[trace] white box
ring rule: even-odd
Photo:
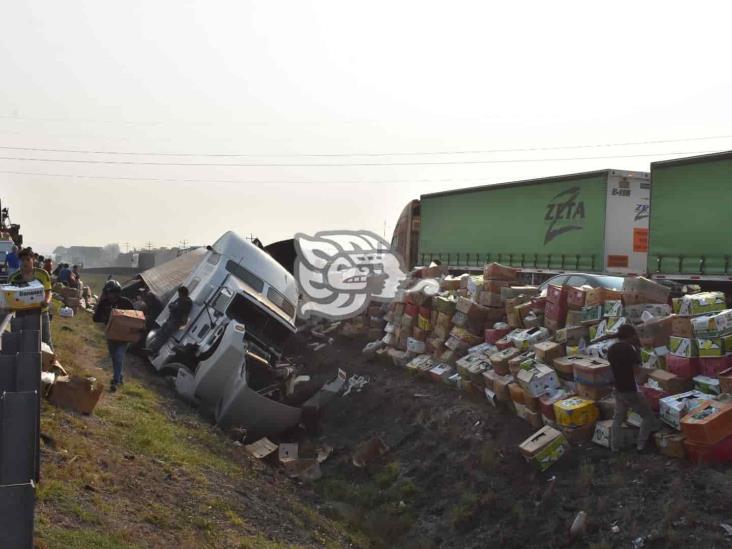
[[[680,421],[683,416],[706,400],[712,400],[712,396],[696,390],[692,390],[684,393],[663,398],[659,400],[660,414],[660,419],[676,430],[680,430]]]
[[[27,310],[42,307],[45,300],[45,291],[43,286],[39,281],[34,280],[22,285],[14,285],[8,284],[0,286],[4,303],[2,307],[12,310]]]
[[[553,392],[561,388],[559,379],[556,373],[551,367],[542,364],[538,364],[529,370],[521,369],[517,375],[517,379],[522,388],[532,397],[538,397],[548,392]]]

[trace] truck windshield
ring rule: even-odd
[[[281,349],[285,342],[292,332],[280,322],[257,305],[241,295],[237,294],[231,302],[226,312],[228,317],[240,323],[245,325],[247,333],[252,335],[266,344],[276,349]]]

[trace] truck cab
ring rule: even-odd
[[[157,370],[177,370],[176,389],[185,398],[195,403],[203,410],[215,414],[227,392],[236,383],[241,391],[242,383],[259,397],[266,398],[254,387],[256,378],[270,379],[277,370],[285,342],[296,330],[295,324],[298,295],[297,284],[293,276],[262,249],[229,231],[210,246],[184,282],[194,303],[188,323],[171,336],[151,362]],[[149,343],[157,330],[168,319],[169,311],[167,303],[148,336]],[[299,419],[299,409],[293,408],[292,420]],[[174,294],[168,303],[176,299]]]

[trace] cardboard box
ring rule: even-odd
[[[50,393],[48,399],[49,403],[62,408],[72,410],[84,414],[91,414],[98,402],[103,391],[103,386],[93,377],[85,378],[74,376],[65,381],[57,380],[51,387]]]
[[[643,314],[647,312],[656,318],[665,317],[671,315],[672,311],[671,307],[667,304],[626,304],[624,306],[624,314],[631,323],[638,323],[642,321]]]
[[[518,372],[517,381],[528,395],[532,397],[538,397],[546,393],[551,393],[556,391],[561,388],[559,380],[555,371],[548,366],[537,364],[534,368],[527,370],[523,369]]]
[[[485,291],[481,292],[478,300],[481,305],[487,307],[499,307],[503,305],[504,301],[500,294]]]
[[[621,300],[606,300],[603,309],[605,317],[623,317],[623,306]]]
[[[586,292],[585,306],[590,307],[604,304],[605,300],[616,300],[622,298],[622,293],[619,291],[610,290],[602,287],[600,288],[594,288]]]
[[[2,298],[0,302],[4,301],[4,308],[14,311],[29,310],[42,307],[45,300],[45,291],[43,285],[35,279],[33,281],[19,285],[15,285],[5,284],[1,286],[2,294]]]
[[[512,281],[518,279],[518,270],[498,263],[493,262],[485,265],[483,275],[484,279],[507,280]]]
[[[567,302],[567,298],[569,287],[564,285],[560,286],[552,284],[548,284],[547,290],[546,299],[548,303],[553,303],[561,306],[566,310]]]
[[[657,369],[650,373],[649,377],[655,381],[660,386],[662,390],[672,395],[682,393],[691,389],[693,385],[689,378],[683,378],[671,372]]]
[[[569,443],[561,432],[549,426],[545,426],[531,436],[519,445],[519,449],[521,453],[527,461],[533,464],[541,471],[548,469],[551,465],[559,460],[569,449]]]
[[[626,277],[623,282],[623,293],[630,293],[639,294],[644,297],[643,303],[658,303],[662,304],[667,303],[669,299],[670,289],[665,286],[643,277]]]
[[[439,296],[435,296],[432,300],[432,305],[433,309],[450,316],[455,313],[456,307],[456,300],[447,297]]]
[[[726,299],[723,292],[702,292],[702,293],[687,295],[682,297],[679,311],[679,315],[684,316],[695,316],[717,312],[720,312],[726,309]]]
[[[713,337],[709,338],[698,338],[695,340],[698,351],[698,357],[720,357],[726,355],[726,348],[725,343],[727,343],[726,339],[721,337]]]
[[[565,323],[563,320],[555,320],[546,318],[544,321],[544,326],[551,332],[555,332],[564,327]]]
[[[684,318],[692,324],[694,334],[698,337],[719,337],[732,333],[732,309],[726,309],[720,312],[696,317],[678,317]]]
[[[573,362],[574,382],[590,386],[599,386],[612,385],[613,381],[613,374],[609,362],[602,359],[587,357]]]
[[[512,402],[520,404],[524,404],[526,398],[526,394],[523,388],[518,383],[514,382],[508,385],[508,391]]]
[[[607,448],[611,448],[612,427],[614,421],[610,420],[601,420],[596,422],[592,442],[599,445]],[[619,434],[618,448],[621,449],[632,447],[637,440],[637,429],[623,425]]]
[[[655,319],[636,326],[640,341],[645,346],[655,347],[668,346],[668,341],[671,336],[671,332],[673,323],[673,316]]]
[[[588,327],[582,326],[567,326],[567,327],[557,330],[554,339],[558,343],[575,345],[579,343],[581,339],[589,340],[589,331]]]
[[[575,310],[579,310],[585,306],[586,295],[588,290],[591,289],[588,285],[583,287],[568,287],[567,294],[567,305],[569,309]]]
[[[482,285],[482,291],[497,294],[502,298],[502,289],[509,287],[512,282],[508,280],[504,280],[484,279]],[[504,300],[507,298],[503,298]]]
[[[705,401],[713,397],[695,390],[694,390],[664,398],[659,401],[659,411],[660,419],[670,426],[677,430],[681,430],[680,422],[682,417]]]
[[[668,348],[669,346],[670,353],[676,356],[690,358],[697,357],[699,354],[696,340],[687,338],[682,338],[675,336],[670,336]]]
[[[146,327],[145,316],[143,312],[135,310],[126,310],[112,309],[105,331],[108,340],[123,342],[136,343],[140,338]]]
[[[545,315],[545,319],[547,319],[564,323],[567,315],[567,311],[566,304],[553,303],[547,301],[544,313]]]
[[[671,354],[669,354],[666,359],[667,370],[679,376],[680,377],[690,379],[699,374],[701,370],[701,364],[699,358],[694,358],[682,357]]]
[[[515,377],[522,368],[522,364],[526,363],[526,367],[523,369],[531,369],[536,362],[534,353],[530,351],[526,351],[509,359],[508,364],[509,369],[511,374]]]
[[[550,341],[544,341],[533,344],[533,347],[536,357],[539,361],[549,365],[553,364],[554,359],[565,356],[565,348],[562,344]]]
[[[612,392],[612,385],[589,385],[578,382],[575,382],[575,392],[577,396],[590,400],[596,401],[600,400]]]
[[[490,356],[490,361],[494,369],[499,375],[506,375],[510,373],[508,362],[510,359],[520,354],[520,351],[515,348],[511,347],[498,353],[496,353]]]
[[[517,416],[526,421],[531,425],[536,428],[542,428],[542,420],[541,415],[537,412],[532,410],[526,405],[518,403],[514,403],[515,408]]]
[[[720,382],[720,392],[725,393],[732,394],[732,367],[722,371],[718,375],[718,379]]]
[[[595,422],[599,415],[599,411],[594,401],[577,397],[571,398],[559,401],[554,404],[554,411],[557,423],[562,426],[573,427],[579,427]]]
[[[683,434],[673,431],[663,430],[655,433],[654,436],[655,443],[661,454],[670,457],[684,459],[685,455],[684,443],[685,437]]]
[[[522,296],[525,298],[532,297],[538,295],[539,291],[537,286],[503,286],[499,291],[501,297],[504,301],[508,299],[515,298]],[[497,282],[496,280],[491,282]]]
[[[494,391],[495,389],[495,380],[498,375],[493,369],[489,369],[482,372],[483,380],[483,384],[484,388]]]
[[[718,379],[706,376],[700,375],[693,378],[694,388],[695,389],[706,394],[715,395],[719,395],[721,391],[720,388],[720,383]]]
[[[511,336],[510,339],[515,347],[523,351],[532,348],[534,344],[547,339],[550,337],[548,330],[543,327],[539,327],[519,331]]]
[[[487,357],[479,353],[471,353],[457,360],[456,365],[458,373],[465,379],[471,380],[477,385],[482,387],[484,382],[482,374],[491,367]]]
[[[590,358],[584,355],[577,355],[573,356],[567,356],[554,359],[552,365],[562,379],[574,381],[574,364],[579,361]]]
[[[699,404],[680,420],[681,430],[689,441],[700,444],[713,445],[732,435],[732,404],[724,402],[708,401]]]
[[[496,375],[494,382],[494,390],[497,400],[503,402],[509,402],[511,398],[509,387],[514,381],[512,376],[508,375]]]
[[[510,327],[497,329],[493,328],[485,329],[485,339],[486,343],[494,344],[500,339],[507,335],[511,331]]]
[[[732,436],[712,445],[695,443],[685,438],[683,442],[687,460],[694,464],[729,464],[732,460]]]
[[[642,367],[649,370],[656,369],[666,370],[666,358],[669,353],[668,347],[649,348],[641,348],[641,355]]]
[[[694,338],[694,330],[691,318],[674,315],[672,318],[672,327],[671,332],[673,336],[690,339]]]
[[[604,307],[601,303],[598,305],[590,306],[586,306],[581,309],[580,323],[583,325],[589,325],[594,324],[599,322],[603,319]]]
[[[594,421],[584,425],[575,427],[558,425],[558,428],[565,436],[571,445],[580,445],[590,443],[594,434],[595,427],[595,423]]]
[[[454,374],[454,369],[449,365],[440,363],[436,365],[436,366],[429,370],[429,374],[432,379],[437,382],[442,383],[447,383],[450,376]]]

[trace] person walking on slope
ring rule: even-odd
[[[119,282],[115,280],[108,280],[103,287],[102,293],[94,313],[93,318],[94,322],[106,324],[108,322],[112,309],[129,310],[133,310],[134,308],[131,302],[126,298],[121,295],[121,286]],[[107,339],[107,345],[113,366],[113,376],[110,387],[110,392],[115,392],[118,385],[123,385],[123,370],[125,354],[129,343]]]
[[[44,289],[44,300],[41,310],[41,340],[53,349],[50,324],[49,307],[52,297],[52,285],[50,276],[43,268],[35,267],[34,254],[30,248],[25,248],[18,255],[20,262],[20,269],[9,277],[8,283],[16,285],[31,282],[36,280],[42,284]],[[16,318],[30,313],[30,311],[17,311]]]
[[[186,324],[193,305],[192,301],[189,296],[188,287],[182,286],[178,288],[178,298],[168,305],[169,312],[169,316],[155,335],[153,340],[150,345],[150,353],[155,356],[160,350],[163,345],[169,338],[174,333]]]
[[[651,432],[658,429],[658,421],[649,406],[643,395],[638,392],[635,376],[637,369],[641,366],[640,350],[640,344],[637,333],[634,327],[630,325],[623,325],[618,330],[617,336],[619,341],[612,345],[608,351],[608,358],[614,376],[615,390],[615,407],[611,437],[611,450],[615,452],[619,450],[622,425],[630,408],[641,416],[642,420],[637,440],[637,451],[643,451]]]

